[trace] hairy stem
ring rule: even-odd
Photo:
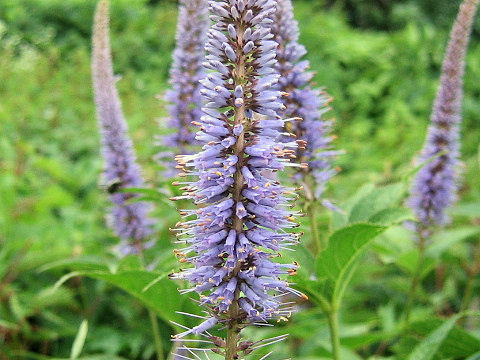
[[[330,337],[332,349],[332,356],[334,360],[340,360],[340,346],[339,327],[338,314],[338,310],[331,308],[327,315],[328,317],[328,322],[330,330]]]
[[[414,303],[415,303],[416,293],[421,280],[421,271],[424,263],[425,257],[425,245],[426,240],[421,234],[418,244],[418,250],[419,254],[417,263],[415,271],[412,277],[409,291],[407,303],[405,309],[405,323],[408,323]],[[419,235],[421,232],[419,230]]]

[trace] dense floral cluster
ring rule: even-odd
[[[211,0],[209,4],[213,24],[208,32],[207,53],[205,67],[211,71],[202,82],[202,94],[206,104],[203,108],[203,117],[196,123],[200,128],[196,138],[204,145],[198,154],[178,156],[179,164],[184,168],[183,177],[195,177],[190,181],[183,182],[184,195],[177,198],[192,199],[199,207],[194,210],[183,210],[181,215],[190,218],[177,226],[178,237],[189,246],[176,252],[182,261],[194,265],[174,276],[191,281],[194,287],[184,292],[195,291],[201,295],[201,303],[207,306],[211,316],[202,324],[179,335],[181,337],[189,333],[199,334],[220,322],[248,323],[276,317],[289,316],[291,309],[281,301],[281,295],[289,293],[301,294],[291,288],[281,275],[296,273],[296,264],[278,264],[271,260],[278,256],[278,251],[296,244],[300,235],[284,231],[298,226],[294,221],[295,212],[291,210],[292,189],[286,189],[266,175],[289,166],[300,166],[289,162],[303,143],[294,141],[283,143],[279,142],[285,123],[292,120],[281,119],[277,113],[285,109],[280,98],[282,92],[275,87],[279,77],[274,68],[277,46],[270,29],[276,4],[275,0]]]
[[[414,182],[409,203],[423,227],[427,227],[434,224],[444,224],[447,218],[445,211],[455,200],[457,196],[459,173],[460,137],[459,128],[461,121],[461,108],[463,92],[463,77],[465,65],[464,61],[470,36],[473,20],[478,4],[478,0],[468,0],[463,3],[451,32],[450,39],[442,67],[441,83],[436,97],[425,144],[422,150],[420,161],[426,164],[419,172]]]
[[[175,166],[173,159],[175,154],[185,154],[191,152],[191,147],[195,142],[195,135],[192,129],[192,123],[200,118],[202,102],[200,92],[200,80],[206,75],[202,64],[204,60],[204,48],[207,30],[209,26],[207,0],[180,0],[176,37],[176,48],[173,53],[173,61],[170,73],[170,81],[171,89],[166,92],[165,100],[169,102],[168,110],[169,114],[167,121],[167,126],[175,131],[171,134],[163,136],[160,145],[170,148],[172,151],[163,152],[157,155],[166,168],[164,175],[168,177],[176,176],[178,172],[174,170]]]
[[[297,158],[298,163],[304,162],[308,164],[308,169],[305,168],[296,176],[297,180],[305,182],[304,177],[311,174],[315,180],[314,189],[306,189],[310,198],[320,198],[325,189],[326,184],[338,171],[331,166],[332,158],[341,152],[331,149],[334,138],[330,133],[332,129],[333,121],[322,119],[323,114],[329,110],[328,103],[332,100],[326,93],[311,87],[313,72],[309,71],[310,65],[309,60],[301,60],[306,53],[305,47],[299,43],[299,31],[298,22],[294,19],[293,8],[290,0],[278,0],[272,30],[279,45],[277,49],[277,62],[275,67],[280,76],[278,88],[285,93],[284,101],[285,109],[281,115],[288,117],[296,117],[303,120],[286,124],[286,130],[292,133],[299,139],[306,141],[306,149],[298,149]]]
[[[95,100],[101,132],[101,141],[102,153],[105,163],[104,179],[108,186],[107,190],[110,194],[110,198],[114,205],[112,211],[113,223],[116,234],[124,240],[119,249],[123,254],[134,253],[140,250],[146,244],[142,243],[151,232],[148,216],[148,206],[143,202],[127,203],[135,195],[118,191],[123,188],[142,187],[141,169],[137,163],[135,153],[132,142],[128,135],[128,128],[122,112],[121,105],[115,84],[109,40],[109,29],[108,2],[103,1],[99,3],[95,18],[93,44],[92,69]]]

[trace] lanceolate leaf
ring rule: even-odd
[[[391,225],[391,224],[409,220],[414,220],[414,216],[413,212],[409,209],[405,208],[387,208],[377,213],[370,218],[369,222],[376,224],[383,225]]]
[[[477,353],[469,357],[465,360],[480,360],[480,352]]]
[[[352,208],[349,219],[349,223],[353,223],[362,221],[366,221],[373,217],[378,213],[388,208],[394,207],[401,200],[405,193],[405,184],[401,183],[397,183],[372,190],[369,194],[364,197]]]
[[[189,307],[189,312],[194,312],[192,302],[187,296],[181,296],[178,291],[177,284],[168,278],[158,280],[159,274],[143,271],[127,271],[119,273],[106,273],[93,272],[84,275],[97,279],[103,280],[124,290],[139,300],[149,308],[156,312],[159,317],[166,322],[173,321],[185,323],[184,316],[178,314],[174,311],[185,311],[185,306]],[[153,286],[148,287],[152,282],[156,282]],[[148,288],[144,291],[147,286]]]
[[[339,229],[345,226],[347,226],[351,210],[358,202],[372,191],[374,190],[374,185],[370,183],[367,183],[360,188],[355,195],[354,195],[348,200],[340,206],[343,212],[333,212],[332,219],[332,226],[333,230]]]
[[[435,258],[439,257],[446,251],[453,246],[473,236],[477,236],[480,232],[480,227],[476,226],[465,226],[467,227],[462,227],[451,230],[442,231],[437,233],[433,235],[431,241],[431,245],[427,248],[426,252],[428,256]]]
[[[88,331],[88,324],[87,320],[84,320],[81,324],[72,346],[70,358],[71,359],[73,360],[78,358],[83,348]]]
[[[357,261],[374,238],[384,231],[387,227],[383,226],[363,223],[348,226],[337,231],[330,238],[328,248],[318,256],[316,264],[316,272],[318,278],[326,278],[333,283],[333,292],[331,295],[332,302],[339,302],[353,274]]]
[[[467,217],[480,218],[480,202],[471,202],[473,203],[468,203],[460,204],[449,211],[450,214],[456,216],[463,216]]]
[[[435,330],[423,341],[419,344],[417,346],[409,356],[407,360],[429,360],[433,359],[435,355],[438,351],[443,342],[453,328],[456,322],[460,316],[458,315],[451,318],[440,326]]]
[[[388,225],[396,221],[398,222],[400,216],[403,216],[405,221],[414,218],[408,210],[396,208],[401,200],[405,196],[406,190],[406,183],[397,183],[381,187],[376,187],[372,184],[365,185],[351,198],[341,206],[343,213],[334,213],[332,222],[332,226],[335,231],[350,224],[367,221],[384,225]]]
[[[472,354],[480,351],[480,340],[466,331],[457,326],[454,326],[443,341],[437,353],[438,357],[444,359],[462,359]],[[445,320],[437,319],[436,318],[415,322],[409,326],[407,333],[416,337],[420,337],[424,339],[436,329],[440,328],[444,324]],[[410,345],[410,350],[414,347]]]
[[[120,271],[116,273],[101,271],[94,271],[74,272],[63,277],[56,285],[57,287],[70,278],[77,276],[85,276],[104,281],[125,291],[142,302],[147,307],[154,311],[163,321],[168,322],[173,321],[188,325],[191,321],[188,320],[182,315],[177,314],[176,311],[182,311],[195,313],[196,309],[191,300],[186,296],[181,296],[178,291],[176,283],[168,278],[165,274],[155,273],[147,271],[134,270],[128,271]]]

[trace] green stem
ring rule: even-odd
[[[340,343],[339,330],[338,311],[334,309],[332,309],[327,314],[328,318],[328,322],[330,330],[330,336],[332,348],[332,356],[334,360],[340,360]]]
[[[156,315],[153,311],[149,310],[149,316],[152,328],[155,346],[156,351],[158,360],[163,360],[163,347],[161,338],[157,319]]]
[[[411,281],[407,302],[405,310],[405,323],[408,323],[415,301],[417,289],[420,283],[421,279],[421,272],[422,268],[425,258],[425,239],[422,237],[420,237],[418,245],[418,249],[419,253],[418,259],[415,271]]]
[[[475,276],[470,275],[468,278],[464,292],[462,299],[462,303],[461,305],[460,312],[464,312],[468,310],[473,297],[473,291],[475,280]]]
[[[316,253],[318,254],[325,249],[325,245],[322,240],[319,234],[318,228],[317,215],[317,208],[316,203],[314,200],[310,202],[308,212],[309,212],[310,222],[311,231],[312,237],[314,241]]]
[[[153,334],[153,336],[157,358],[157,360],[164,360],[163,346],[159,329],[157,317],[153,311],[149,309],[148,312]],[[136,241],[136,245],[138,250],[138,254],[141,265],[146,271],[146,266],[143,251],[142,244],[140,241]]]
[[[469,268],[467,265],[467,276],[468,276],[464,292],[462,299],[462,303],[461,305],[460,312],[464,312],[469,310],[471,302],[473,298],[473,292],[477,276],[480,274],[480,238],[473,252],[473,263]],[[463,324],[466,320],[465,316],[461,321]]]

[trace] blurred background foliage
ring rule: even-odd
[[[109,207],[105,194],[98,184],[102,163],[99,154],[99,139],[93,104],[90,74],[90,35],[95,0],[1,0],[0,8],[0,357],[3,341],[15,350],[19,358],[44,358],[18,355],[20,350],[66,358],[81,321],[87,317],[91,324],[85,350],[86,354],[105,354],[123,356],[128,359],[150,359],[153,353],[147,321],[138,321],[139,316],[146,318],[146,310],[125,294],[99,281],[77,278],[55,290],[55,296],[48,292],[65,270],[40,271],[45,264],[71,257],[102,254],[117,241],[105,225],[105,208]],[[408,173],[424,139],[426,126],[437,86],[440,68],[449,30],[459,5],[460,0],[332,0],[316,1],[294,0],[296,16],[301,26],[301,41],[306,47],[319,86],[324,86],[335,99],[331,116],[336,118],[337,146],[348,152],[337,161],[344,171],[332,183],[330,197],[341,203],[366,182],[389,184]],[[163,0],[114,0],[112,8],[112,43],[116,73],[121,76],[118,85],[134,143],[147,181],[154,186],[161,184],[152,156],[156,153],[153,136],[159,132],[157,119],[165,115],[164,104],[155,97],[166,89],[176,22],[176,2]],[[462,192],[467,200],[480,199],[479,168],[476,159],[480,135],[479,117],[480,111],[480,26],[477,22],[468,58],[462,131],[462,150],[466,168]],[[156,211],[160,240],[157,252],[170,251],[172,238],[167,228],[178,219],[169,206],[163,204]],[[380,318],[385,322],[391,321],[392,304],[373,296],[372,307],[381,306]],[[324,325],[324,320],[313,310],[299,315],[300,319],[309,317]],[[308,355],[308,349],[315,349],[322,333],[300,350]],[[381,284],[369,283],[364,285],[370,293]],[[163,322],[166,346],[171,329]],[[357,312],[352,322],[366,315]],[[351,298],[352,306],[363,300]],[[306,337],[309,328],[301,328]]]

